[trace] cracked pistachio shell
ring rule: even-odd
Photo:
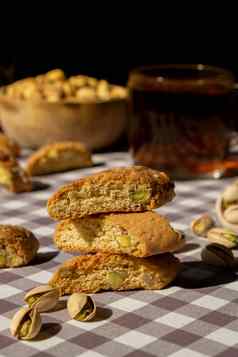
[[[224,246],[228,248],[234,248],[238,243],[238,236],[232,231],[226,228],[222,228],[216,227],[218,228],[213,228],[208,231],[207,234],[207,238],[210,242],[215,243],[217,243]]]
[[[23,307],[15,314],[11,322],[10,329],[11,334],[19,339],[30,340],[37,336],[40,331],[41,327],[41,318],[39,313],[36,309],[27,307]]]
[[[214,226],[214,222],[212,218],[207,214],[205,214],[200,217],[192,221],[191,226],[191,228],[194,234],[200,236],[204,236],[208,230]]]
[[[34,307],[36,308],[38,312],[45,312],[50,310],[54,308],[56,305],[59,299],[59,289],[57,288],[53,288],[47,285],[43,285],[35,288],[29,291],[25,296],[24,300],[30,307]]]
[[[237,182],[228,186],[224,191],[222,196],[225,203],[233,202],[234,201],[238,200],[238,182]]]
[[[88,295],[81,293],[73,293],[69,298],[67,304],[67,308],[70,316],[74,319],[80,321],[88,321],[92,319],[95,316],[96,312],[96,306],[92,298]]]
[[[238,224],[238,205],[231,205],[226,209],[225,210],[223,214],[225,219],[230,223],[234,224]]]
[[[231,250],[219,244],[214,243],[207,246],[202,250],[201,255],[202,260],[207,264],[226,268],[233,267],[235,262],[234,256]]]

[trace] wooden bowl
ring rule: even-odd
[[[52,142],[69,140],[76,141],[80,141],[86,145],[90,150],[103,148],[110,145],[116,141],[125,129],[127,113],[127,99],[119,99],[102,102],[90,103],[76,103],[60,102],[54,103],[15,99],[0,95],[0,121],[4,132],[22,146],[33,149]]]

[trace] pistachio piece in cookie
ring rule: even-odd
[[[40,175],[49,174],[68,170],[81,168],[88,167],[92,165],[92,161],[90,152],[85,148],[83,144],[76,142],[66,141],[68,142],[59,142],[47,145],[42,147],[37,151],[30,156],[28,160],[26,168],[28,173],[33,176]]]

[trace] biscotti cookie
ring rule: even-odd
[[[32,182],[30,177],[21,167],[13,156],[9,156],[9,154],[5,152],[0,150],[0,185],[4,185],[3,186],[10,191],[15,193],[26,192],[32,191]]]
[[[0,150],[6,151],[10,154],[15,157],[19,156],[21,152],[20,146],[14,141],[2,133],[0,133]]]
[[[180,268],[179,260],[169,253],[163,254],[148,258],[138,258],[125,255],[98,253],[94,255],[84,255],[72,258],[61,265],[51,279],[49,285],[60,288],[61,294],[70,294],[77,292],[94,293],[103,290],[125,290],[140,289],[155,290],[163,288],[171,282],[176,276]]]
[[[28,264],[35,256],[39,247],[39,243],[35,236],[34,236],[32,232],[20,226],[14,225],[0,225],[0,268],[9,267],[16,267]]]
[[[90,152],[79,142],[72,142],[68,141],[66,142],[60,142],[47,145],[41,148],[29,157],[26,168],[29,174],[33,176],[54,173],[68,170],[81,168],[88,167],[92,165],[92,161]]]
[[[182,235],[174,230],[170,225],[168,220],[155,212],[149,211],[138,213],[119,213],[115,214],[91,216],[73,220],[68,219],[60,222],[57,227],[54,237],[55,243],[59,249],[69,252],[95,253],[99,251],[104,252],[122,254],[127,254],[139,257],[144,257],[166,252],[171,252],[177,250],[183,246],[184,242]]]
[[[136,212],[148,210],[161,206],[172,199],[175,195],[174,190],[174,185],[165,173],[139,166],[131,166],[133,167],[116,168],[98,173],[75,181],[59,189],[48,201],[48,211],[50,216],[57,220],[80,217],[99,213],[118,212]]]
[[[21,149],[19,145],[13,140],[9,138],[5,135],[2,133],[0,133],[0,150],[6,151],[11,155],[16,157],[21,155]]]

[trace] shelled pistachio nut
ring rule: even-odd
[[[234,256],[231,250],[221,245],[216,243],[212,243],[204,248],[201,253],[201,257],[204,262],[210,265],[229,268],[233,267],[235,262]]]
[[[238,205],[230,205],[229,207],[225,209],[224,214],[223,212],[224,217],[229,223],[236,224],[238,225]]]
[[[124,271],[111,271],[113,272],[108,272],[107,279],[112,289],[119,289],[121,286],[123,282],[126,278],[128,274]]]
[[[207,238],[209,241],[213,243],[217,243],[224,246],[228,248],[233,248],[237,246],[238,242],[238,236],[232,231],[226,228],[221,228],[215,227],[217,228],[211,228],[207,233]]]
[[[223,195],[223,201],[227,204],[237,201],[238,201],[238,181],[235,181],[235,182],[228,186],[224,191],[222,197]]]
[[[116,239],[118,242],[120,247],[125,248],[127,248],[131,246],[131,238],[130,236],[125,234],[126,235],[121,235],[116,237]]]
[[[37,336],[40,331],[41,327],[41,318],[39,313],[35,308],[23,307],[15,314],[11,322],[10,329],[11,334],[19,339],[29,340],[32,339]]]
[[[194,234],[200,236],[204,236],[208,230],[212,228],[214,226],[214,222],[212,218],[207,214],[205,214],[200,217],[192,221],[191,226],[191,228]]]
[[[25,296],[24,300],[29,306],[30,307],[34,307],[36,308],[38,312],[45,312],[50,310],[54,308],[57,303],[59,299],[59,289],[57,288],[53,288],[47,285],[43,285],[35,288],[28,292]]]
[[[74,319],[80,321],[88,321],[92,319],[95,316],[96,312],[96,306],[92,298],[88,295],[81,293],[73,293],[69,298],[67,304],[67,308],[70,316]]]

